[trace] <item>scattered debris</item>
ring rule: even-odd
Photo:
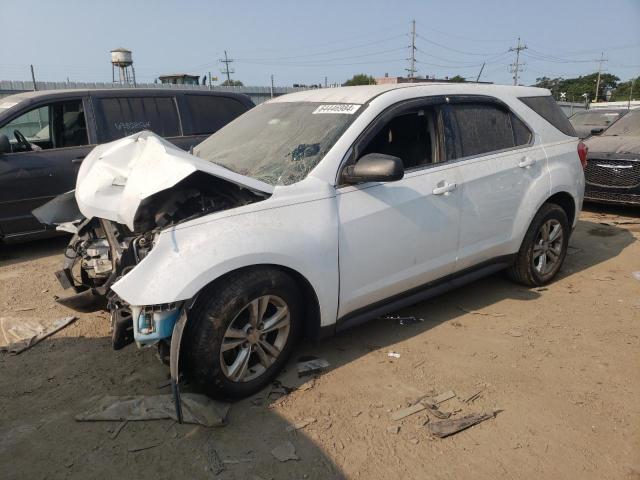
[[[31,311],[36,310],[37,307],[20,307],[22,308],[17,308],[12,311],[16,312],[20,312]]]
[[[297,389],[297,390],[302,391],[306,391],[311,389],[314,388],[315,384],[315,378],[312,378],[312,379],[304,383],[300,386]]]
[[[464,312],[469,314],[486,316],[497,317],[504,317],[507,315],[500,313],[494,313],[486,312],[475,310],[470,310],[460,306],[457,308]]]
[[[288,426],[285,430],[289,432],[302,429],[311,424],[316,422],[316,418],[306,418],[299,421],[293,424]]]
[[[414,369],[418,367],[423,365],[425,362],[426,361],[423,360],[419,361],[412,365],[412,369],[413,367]]]
[[[19,354],[29,349],[46,338],[56,333],[69,325],[78,318],[74,316],[69,316],[52,321],[32,318],[4,317],[0,317],[0,330],[2,335],[0,338],[0,351],[6,351],[12,354]]]
[[[473,402],[477,399],[481,397],[483,390],[480,390],[463,400],[465,404],[466,403],[469,404]]]
[[[394,352],[388,352],[387,356],[390,357],[395,358],[399,358],[402,356],[398,353]]]
[[[428,412],[430,413],[437,418],[442,419],[447,419],[452,415],[448,412],[444,412],[438,409],[437,407],[433,406],[428,406]]]
[[[417,445],[419,443],[419,439],[414,437],[412,438],[409,439],[409,440],[412,444]]]
[[[133,453],[142,451],[157,447],[157,446],[161,445],[161,442],[156,442],[154,443],[148,444],[140,446],[129,446],[127,450],[128,450],[129,453]]]
[[[271,449],[271,453],[275,458],[281,462],[285,462],[291,460],[299,460],[299,458],[296,454],[296,449],[292,442],[287,441]]]
[[[456,397],[456,395],[454,391],[450,390],[450,391],[445,392],[438,395],[429,399],[431,403],[435,404],[437,405],[455,397]]]
[[[137,421],[163,419],[170,418],[177,421],[177,418],[172,394],[151,396],[108,396],[98,397],[92,400],[93,408],[75,417],[76,421]],[[209,427],[225,425],[227,414],[230,408],[229,404],[217,402],[204,395],[188,393],[182,395],[183,422]]]
[[[424,319],[413,316],[386,315],[379,318],[382,320],[390,320],[397,321],[401,326],[405,326],[415,324],[415,323],[424,322]]]
[[[214,444],[211,440],[211,434],[206,441],[205,446],[205,458],[206,458],[209,470],[211,470],[213,474],[217,476],[225,470],[225,467],[220,458],[215,448]]]
[[[361,415],[362,413],[362,411],[357,411],[355,412],[351,415],[355,418]]]
[[[330,364],[326,359],[309,356],[299,357],[297,367],[299,377],[302,377],[319,373],[328,368]]]
[[[391,420],[397,421],[419,412],[424,411],[427,407],[421,403],[416,403],[416,404],[394,412],[391,416]]]
[[[394,425],[396,426],[393,426],[387,427],[387,432],[391,434],[398,434],[400,430],[400,426]]]
[[[115,440],[127,424],[128,422],[128,420],[124,420],[126,421],[121,422],[111,435],[110,438],[113,440]]]
[[[459,432],[488,419],[495,417],[499,410],[493,410],[495,411],[472,414],[456,419],[452,419],[435,422],[428,424],[427,428],[429,429],[430,433],[439,438],[444,438]]]

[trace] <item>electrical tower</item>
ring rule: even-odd
[[[597,60],[598,62],[598,72],[595,91],[594,102],[597,102],[598,100],[599,89],[601,76],[602,67],[602,63],[607,61],[609,60],[604,58],[604,53],[602,52],[599,60]]]
[[[234,70],[229,68],[229,64],[233,62],[235,60],[228,58],[226,49],[224,52],[224,59],[220,59],[220,63],[221,62],[226,66],[221,71],[222,74],[227,76],[227,83],[231,85],[231,81],[230,74],[235,72]]]
[[[510,71],[513,75],[514,85],[518,86],[518,80],[519,72],[523,71],[524,63],[520,63],[519,57],[521,51],[527,49],[526,45],[521,45],[520,41],[520,37],[518,37],[518,42],[516,47],[509,48],[509,52],[514,51],[516,52],[516,59],[514,64],[510,64]]]
[[[416,48],[415,43],[416,32],[415,27],[415,20],[412,20],[411,42],[410,49],[410,58],[406,59],[409,60],[410,64],[409,68],[404,69],[408,72],[408,78],[413,79],[417,70],[415,67],[416,60],[415,55]]]

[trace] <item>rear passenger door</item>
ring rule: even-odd
[[[449,104],[445,109],[445,121],[450,127],[447,131],[453,134],[454,150],[447,153],[453,156],[459,166],[462,186],[461,214],[459,248],[456,270],[459,271],[499,256],[513,253],[513,233],[515,220],[527,195],[530,186],[546,173],[546,156],[542,147],[534,145],[533,131],[503,103],[489,97],[473,97],[459,98],[451,97]]]
[[[149,130],[161,136],[174,143],[180,140],[183,134],[175,98],[171,96],[142,96],[138,95],[100,96],[93,97],[93,102],[96,119],[96,124],[99,143],[106,143],[145,130]]]

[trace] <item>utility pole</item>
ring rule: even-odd
[[[518,37],[518,42],[516,47],[510,47],[508,51],[516,51],[516,58],[515,63],[510,65],[510,70],[514,75],[513,77],[514,81],[514,85],[518,86],[518,76],[522,69],[521,67],[524,66],[524,63],[520,63],[519,57],[521,51],[527,49],[526,45],[521,45],[520,41],[520,37]]]
[[[34,69],[33,65],[31,63],[30,67],[32,79],[33,85],[33,90],[36,91],[37,91],[37,87],[35,78]]]
[[[208,72],[208,82],[209,90],[212,90],[212,77],[211,72]]]
[[[636,78],[634,77],[631,82],[630,91],[628,99],[628,110],[630,110],[631,103],[633,91],[634,85]]]
[[[594,102],[598,102],[598,97],[600,82],[601,77],[602,63],[606,61],[608,61],[608,59],[604,59],[604,54],[602,51],[601,56],[601,57],[598,64],[598,72],[596,86],[595,94],[594,98]]]
[[[225,68],[221,71],[221,73],[227,76],[227,83],[230,84],[231,82],[230,74],[235,72],[233,70],[229,68],[229,64],[233,62],[234,61],[233,59],[229,59],[227,55],[227,51],[225,49],[224,53],[225,57],[219,61],[225,64]]]
[[[416,60],[415,59],[415,53],[416,49],[415,42],[416,33],[415,24],[416,24],[415,19],[412,22],[411,41],[411,45],[409,46],[410,50],[410,58],[408,59],[410,63],[410,68],[405,69],[408,73],[408,78],[413,79],[415,74],[418,71],[415,67]]]
[[[271,81],[270,94],[271,99],[273,99],[274,95],[274,76],[272,73],[270,77]]]
[[[327,76],[325,76],[324,79],[324,88],[327,88],[328,84],[327,86]]]

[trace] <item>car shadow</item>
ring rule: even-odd
[[[19,243],[0,243],[0,267],[20,263],[27,262],[41,258],[56,255],[60,255],[60,265],[62,265],[62,254],[71,236],[67,234],[61,234],[52,237]]]

